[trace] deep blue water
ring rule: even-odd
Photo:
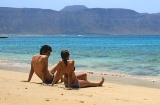
[[[0,39],[0,69],[17,71],[28,72],[30,67],[30,62],[33,55],[39,53],[39,50],[42,45],[46,44],[51,46],[53,51],[49,59],[49,67],[55,64],[61,59],[60,54],[61,50],[68,49],[70,52],[71,59],[74,59],[76,63],[76,70],[88,71],[105,72],[110,72],[130,75],[143,76],[160,76],[160,64],[159,66],[160,58],[160,36],[152,35],[133,35],[135,36],[129,35],[35,35],[37,36],[29,35],[10,35],[9,38]]]

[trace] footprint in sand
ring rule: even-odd
[[[148,99],[144,99],[142,100],[146,100]]]
[[[112,87],[107,87],[110,88],[114,88]]]
[[[49,101],[51,100],[46,99],[45,101]]]
[[[46,98],[45,101],[50,101],[50,99]]]
[[[92,97],[94,95],[88,95],[80,94],[76,94],[79,96],[85,96]]]
[[[79,101],[80,103],[84,103],[84,101]]]
[[[94,95],[87,95],[88,97],[92,97]]]

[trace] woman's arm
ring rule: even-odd
[[[68,89],[71,90],[72,88],[72,75],[74,71],[74,61],[71,61],[71,63],[69,63],[69,67],[68,78]]]
[[[54,78],[52,82],[52,87],[63,75],[61,74],[63,74],[61,70],[61,62],[59,60],[59,63],[57,65],[57,71]]]
[[[68,75],[68,90],[71,90],[72,88],[72,72],[69,72]]]

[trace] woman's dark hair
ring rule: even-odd
[[[61,53],[61,57],[66,66],[68,65],[67,60],[67,59],[69,56],[69,51],[67,50],[62,50]]]
[[[52,48],[51,47],[47,45],[43,45],[40,50],[40,54],[41,56],[43,52],[46,53],[48,51],[52,52]]]

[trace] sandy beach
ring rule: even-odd
[[[160,105],[159,97],[160,95],[160,89],[158,88],[149,87],[141,86],[136,86],[124,84],[118,84],[111,81],[110,81],[108,75],[104,76],[105,80],[105,82],[102,87],[97,87],[83,88],[70,90],[66,90],[64,87],[63,83],[59,83],[53,86],[54,87],[48,86],[42,86],[41,84],[41,80],[34,74],[32,79],[31,82],[22,82],[20,81],[27,80],[28,76],[28,73],[15,72],[9,71],[0,70],[0,105],[51,105],[55,104],[56,105],[87,105]],[[98,75],[94,80],[92,74],[88,74],[88,78],[97,82],[102,78]]]

